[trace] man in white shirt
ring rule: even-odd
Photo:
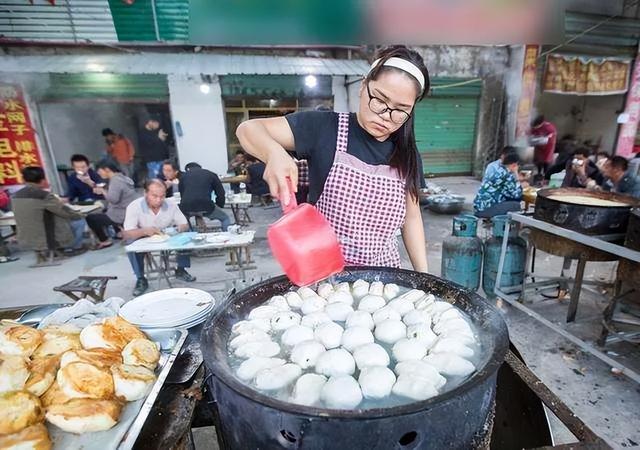
[[[166,188],[163,182],[157,179],[150,179],[145,184],[145,192],[144,197],[135,200],[128,205],[123,226],[123,235],[124,239],[131,241],[161,233],[168,227],[176,227],[179,232],[187,231],[189,227],[187,220],[175,203],[165,201]],[[148,288],[148,282],[144,275],[144,253],[127,253],[137,280],[133,295],[138,296],[144,293]],[[177,268],[175,272],[176,278],[189,282],[195,281],[195,277],[189,274],[185,268],[190,267],[190,259],[188,255],[177,253]]]

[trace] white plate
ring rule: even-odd
[[[136,325],[150,327],[160,327],[171,326],[176,323],[186,323],[207,314],[214,307],[215,299],[208,293],[201,290],[189,288],[172,288],[148,293],[138,297],[124,304],[119,313],[124,319]]]
[[[145,243],[153,244],[156,243],[162,243],[167,241],[170,237],[171,236],[164,234],[166,235],[155,235],[151,237],[146,238]]]
[[[213,235],[215,236],[209,236],[206,238],[206,242],[211,243],[224,243],[230,240],[230,236],[219,236]]]
[[[211,307],[192,317],[187,318],[182,320],[173,320],[165,322],[157,323],[151,326],[149,325],[138,325],[142,327],[161,328],[183,328],[192,322],[206,318],[213,309],[214,305],[212,302]]]
[[[184,324],[180,325],[179,324],[179,328],[188,329],[196,326],[202,323],[207,320],[207,319],[209,315],[208,313],[203,316],[202,317]],[[144,330],[152,330],[158,327],[147,327],[141,326],[140,328]],[[161,327],[159,328],[163,328],[165,327]]]

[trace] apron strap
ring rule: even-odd
[[[349,119],[349,113],[342,112],[344,113],[339,113],[338,120],[338,127],[336,147],[336,151],[343,152],[347,152],[348,139]]]

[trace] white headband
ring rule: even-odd
[[[396,57],[392,57],[384,62],[383,66],[388,66],[397,68],[406,72],[413,76],[419,83],[421,87],[421,93],[425,88],[425,78],[423,74],[417,66],[410,62],[404,59]],[[369,72],[375,68],[379,63],[381,59],[376,59],[372,64]]]

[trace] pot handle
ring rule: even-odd
[[[290,198],[289,200],[289,204],[285,206],[284,202],[281,201],[282,211],[283,209],[283,214],[285,215],[292,211],[298,206],[294,191],[293,190],[293,186],[292,181],[290,177],[286,177],[287,184],[289,191]]]

